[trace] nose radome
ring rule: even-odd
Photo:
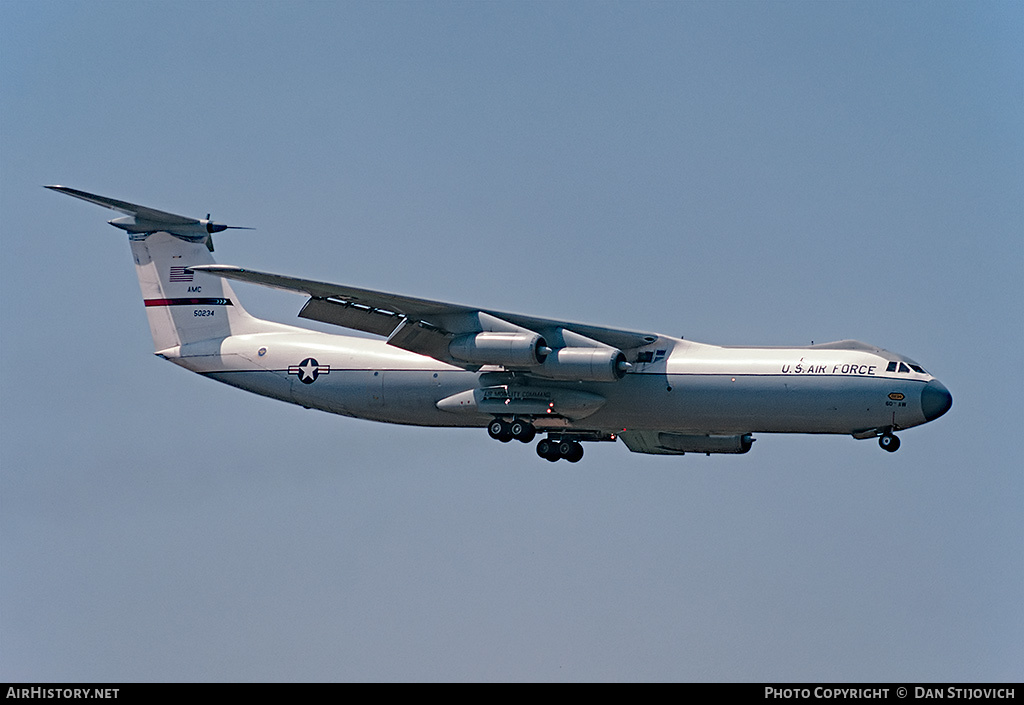
[[[952,396],[946,387],[936,380],[930,380],[922,390],[921,400],[922,410],[927,422],[938,418],[947,412],[951,408],[952,402]]]

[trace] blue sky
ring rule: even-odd
[[[1017,3],[478,3],[8,2],[0,4],[0,207],[4,220],[0,312],[0,679],[19,681],[328,680],[510,680],[1019,681],[1024,674],[1024,545],[1019,352],[1024,346],[1024,9]],[[916,358],[953,391],[954,409],[939,421],[904,433],[898,454],[848,437],[761,436],[747,456],[655,458],[603,443],[576,466],[545,464],[529,446],[495,444],[480,430],[409,429],[329,416],[224,388],[155,358],[124,236],[105,224],[111,213],[39,188],[54,182],[170,211],[258,228],[217,236],[219,262],[528,314],[673,334],[710,343],[787,345],[857,337]],[[302,298],[238,284],[237,293],[255,315],[294,323]]]

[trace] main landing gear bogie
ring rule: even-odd
[[[494,439],[506,444],[514,439],[526,444],[530,442],[537,436],[537,430],[530,421],[519,418],[514,418],[510,421],[496,416],[488,425],[488,434]],[[543,438],[536,446],[538,456],[552,462],[564,459],[571,463],[579,462],[584,454],[583,446],[579,441],[565,438]]]
[[[555,462],[559,460],[564,459],[571,463],[575,463],[582,459],[584,452],[583,446],[578,441],[566,440],[555,441],[550,439],[542,439],[537,446],[537,454],[550,462]]]
[[[496,417],[488,426],[488,432],[491,437],[501,442],[506,443],[514,439],[524,443],[529,443],[536,437],[536,430],[532,424],[521,419],[514,419],[510,422],[504,420]]]

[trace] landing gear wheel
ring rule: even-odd
[[[559,447],[559,455],[571,463],[575,463],[580,461],[584,454],[583,446],[578,442],[573,441],[568,443],[563,442]],[[565,445],[569,446],[568,451],[562,449]]]
[[[519,419],[514,419],[509,426],[511,437],[524,443],[529,443],[536,437],[536,431],[533,425],[526,421]]]
[[[537,454],[541,457],[551,462],[556,462],[560,457],[558,450],[558,445],[548,439],[543,439],[538,444],[536,448]]]
[[[491,437],[501,442],[506,443],[513,439],[510,427],[510,424],[501,419],[495,418],[488,426],[488,432]]]
[[[900,439],[891,433],[885,433],[879,437],[879,444],[882,449],[890,452],[894,452],[898,450],[900,446]]]

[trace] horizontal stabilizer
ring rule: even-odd
[[[201,222],[197,219],[173,214],[111,198],[106,197],[58,185],[51,185],[46,188],[66,194],[137,218],[155,223],[161,223],[169,225],[196,225]]]
[[[131,203],[58,185],[51,185],[45,187],[125,214],[129,217],[119,218],[108,221],[112,225],[133,234],[147,234],[162,231],[193,241],[208,240],[209,235],[229,229],[253,229],[242,226],[229,226],[211,221],[209,215],[204,219],[197,219],[170,213]]]

